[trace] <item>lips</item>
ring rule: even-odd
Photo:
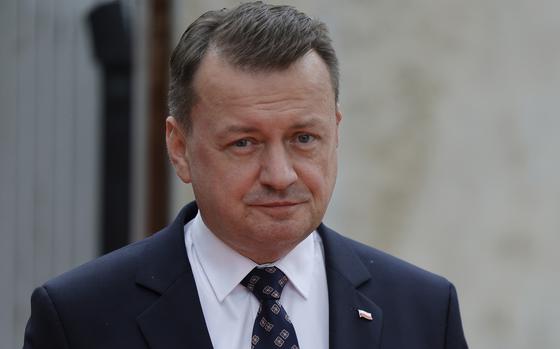
[[[296,213],[301,211],[303,207],[300,205],[304,202],[296,201],[298,202],[290,201],[275,201],[271,202],[261,202],[257,204],[250,204],[249,207],[259,212],[276,220],[282,220],[282,221],[293,218]]]
[[[299,204],[303,202],[282,201],[278,201],[280,202],[272,202],[256,203],[251,205],[255,206],[270,207],[270,208],[279,207],[285,207],[294,206]]]

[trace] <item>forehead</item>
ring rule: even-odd
[[[260,96],[266,104],[267,95],[271,100],[282,99],[282,94],[293,101],[304,100],[311,98],[320,99],[323,103],[335,105],[334,94],[328,70],[326,65],[317,53],[311,51],[286,68],[275,70],[254,70],[244,69],[231,65],[215,48],[207,52],[200,65],[194,77],[193,86],[199,102],[205,102],[217,106],[224,104],[235,104],[236,101],[243,102],[248,99]]]

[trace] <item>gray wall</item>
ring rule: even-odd
[[[91,58],[89,37],[85,25],[85,11],[96,1],[57,0],[3,0],[0,4],[0,89],[0,149],[1,153],[0,240],[0,348],[21,348],[25,323],[28,317],[31,291],[49,278],[95,256],[97,252],[98,155],[99,87],[98,75]]]
[[[89,28],[85,18],[93,7],[109,0],[0,0],[0,155],[0,277],[0,348],[17,348],[23,343],[23,331],[30,312],[30,296],[33,289],[52,277],[95,257],[99,253],[100,148],[102,139],[100,127],[102,102],[99,66],[93,59]],[[136,240],[144,237],[146,164],[147,48],[146,34],[147,18],[147,2],[140,0],[120,0],[133,34],[134,59],[132,120],[133,124],[132,187],[131,239]]]
[[[340,168],[338,182],[326,219],[328,224],[347,235],[375,246],[449,278],[458,288],[466,334],[471,348],[560,348],[560,303],[557,296],[560,285],[559,256],[557,250],[560,245],[560,137],[556,136],[560,128],[559,106],[560,76],[559,5],[556,1],[536,0],[415,1],[399,0],[358,1],[303,0],[285,1],[325,21],[329,25],[342,66],[341,105],[344,115],[341,127]],[[239,1],[177,0],[176,5],[176,35],[205,10],[233,6]],[[188,188],[174,181],[174,204],[177,208],[192,197]]]

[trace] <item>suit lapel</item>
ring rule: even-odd
[[[329,298],[329,340],[331,349],[356,348],[380,348],[382,322],[382,310],[371,300],[360,292],[360,288],[370,282],[372,276],[355,253],[347,244],[342,237],[322,224],[318,229],[322,238],[325,252],[325,258]],[[358,310],[362,310],[372,315],[372,321],[359,317]]]
[[[148,343],[150,348],[154,349],[191,348],[212,348],[212,346],[198,298],[197,290],[192,280],[192,275],[183,275],[161,296],[159,300],[139,316],[137,320],[141,330]]]
[[[212,348],[211,341],[207,330],[194,279],[185,249],[183,229],[184,224],[196,215],[197,209],[195,205],[191,204],[181,211],[176,220],[167,228],[153,237],[151,242],[146,244],[146,248],[143,253],[142,264],[137,271],[136,282],[139,286],[149,289],[159,295],[158,299],[137,318],[137,322],[150,348],[154,349],[193,348],[201,349]]]

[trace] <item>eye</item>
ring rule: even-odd
[[[303,134],[299,134],[296,138],[298,143],[306,144],[312,142],[315,138],[315,137],[309,134],[304,133]]]
[[[234,153],[239,155],[252,153],[254,151],[258,148],[259,142],[257,139],[250,137],[245,137],[247,138],[242,138],[235,140],[228,144],[227,148]]]
[[[241,148],[246,147],[250,145],[250,141],[247,139],[241,139],[236,141],[232,144],[236,147],[237,147]]]

